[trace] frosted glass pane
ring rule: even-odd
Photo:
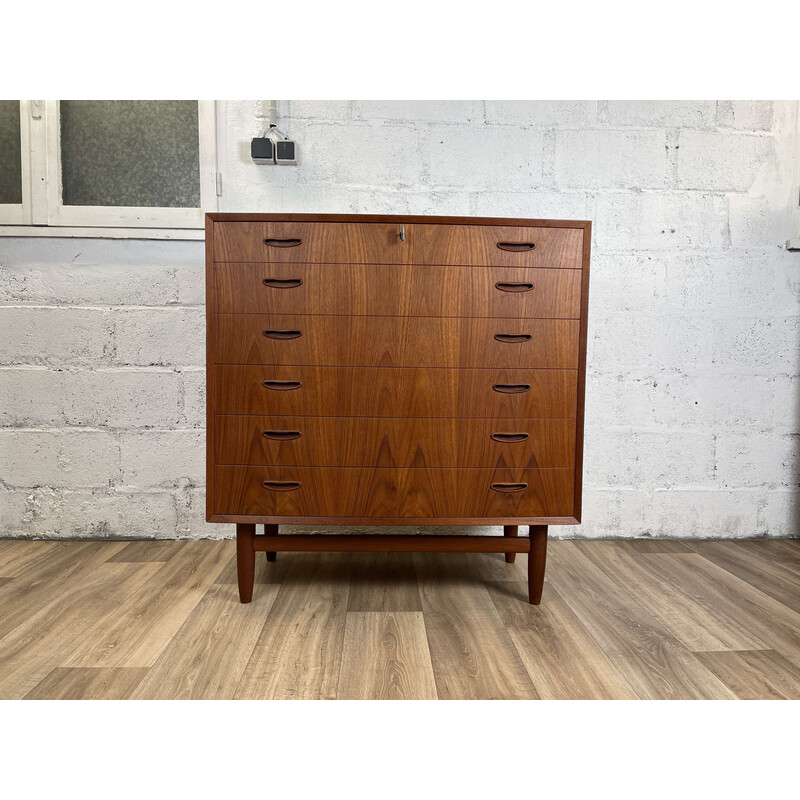
[[[200,208],[198,124],[198,101],[114,101],[61,101],[62,203],[72,206],[192,207]]]
[[[20,108],[19,101],[3,100],[0,103],[0,204],[22,204],[22,199],[20,124]]]

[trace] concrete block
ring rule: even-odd
[[[483,123],[483,105],[481,101],[463,100],[394,100],[384,101],[363,100],[354,102],[353,115],[355,119],[368,121],[379,120],[412,126],[422,123]]]
[[[124,365],[187,365],[198,366],[205,363],[205,316],[204,309],[177,308],[173,309],[118,309],[113,312],[115,324],[115,362]]]
[[[633,489],[620,494],[620,525],[626,536],[634,537],[717,538],[749,538],[758,533],[758,510],[764,499],[763,491],[757,490],[728,491],[716,489],[699,490],[687,489],[656,489],[652,491],[644,491]]]
[[[373,190],[359,191],[357,197],[357,213],[374,214],[446,215],[469,216],[471,198],[467,192],[454,188],[429,192],[425,191],[393,190]]]
[[[157,431],[122,432],[119,441],[122,482],[125,486],[140,488],[162,487],[166,488],[190,485],[205,485],[205,431],[193,429]]]
[[[177,285],[177,295],[176,304],[182,306],[205,306],[206,298],[205,271],[205,264],[201,262],[195,265],[187,265],[176,269],[175,274]]]
[[[208,539],[222,539],[235,538],[235,526],[231,524],[210,523],[206,522],[206,494],[205,489],[186,487],[175,493],[178,518],[177,527],[177,538],[195,539],[199,538]]]
[[[62,425],[66,423],[63,394],[64,372],[40,367],[21,367],[0,368],[0,426],[7,427],[42,426]]]
[[[775,159],[774,143],[770,138],[761,136],[691,131],[680,132],[677,169],[678,187],[695,190],[746,191],[752,186],[758,173]]]
[[[293,100],[289,101],[278,101],[279,119],[278,126],[286,129],[281,124],[281,117],[285,115],[293,119],[310,119],[314,120],[343,122],[349,119],[350,113],[350,101],[344,100]],[[267,117],[266,102],[260,101],[260,116]]]
[[[795,489],[789,490],[768,491],[765,507],[763,513],[765,534],[769,537],[780,537],[797,538],[800,534],[800,493]]]
[[[731,101],[718,101],[717,121],[720,126],[733,128],[737,130],[762,131],[768,131],[772,129],[773,123],[773,102],[761,100],[735,100]]]
[[[700,100],[609,100],[602,103],[599,118],[602,123],[615,127],[703,128],[711,128],[715,125],[716,111],[716,101]]]
[[[733,248],[759,248],[773,250],[783,246],[790,237],[791,229],[789,223],[789,218],[786,208],[774,207],[765,197],[756,195],[733,194],[728,197],[729,209],[730,241]]]
[[[0,307],[0,363],[7,365],[20,364],[61,366],[65,365],[102,363],[110,354],[112,347],[112,330],[107,312],[99,309],[78,309],[30,307]]]
[[[451,186],[473,190],[529,190],[542,184],[543,176],[543,138],[541,132],[533,130],[521,131],[503,127],[471,127],[435,125],[430,128],[429,146],[424,155],[429,162],[429,183],[438,186]]]
[[[97,487],[107,487],[119,481],[119,446],[114,435],[107,431],[6,429],[0,429],[0,482],[9,487],[31,487],[46,486],[70,488]]]
[[[189,427],[205,427],[206,421],[206,373],[204,369],[188,369],[181,372],[183,411],[181,418],[181,425]]]
[[[561,188],[627,188],[640,189],[665,187],[667,174],[666,139],[663,131],[649,131],[570,130],[556,132],[555,165],[555,182]]]
[[[27,501],[30,490],[12,490],[0,487],[0,538],[11,537],[18,533],[22,528],[23,520],[27,506]]]
[[[667,261],[661,254],[644,253],[602,253],[592,254],[590,285],[590,321],[599,316],[610,316],[616,314],[648,314],[661,312],[666,301]]]
[[[661,193],[648,192],[635,194],[599,193],[597,200],[594,236],[598,251],[635,250],[720,249],[727,245],[727,200],[719,195],[695,193]]]
[[[512,217],[539,219],[553,219],[582,220],[587,219],[587,200],[584,192],[553,192],[541,191],[519,192],[493,191],[477,191],[473,193],[474,199],[474,213],[479,216]]]
[[[754,486],[788,487],[800,485],[799,462],[800,435],[777,435],[764,431],[730,432],[722,428],[717,435],[716,450],[716,480],[719,485],[735,488]]]
[[[591,123],[596,111],[596,101],[526,100],[486,100],[485,104],[486,110],[486,123],[493,124],[545,128],[563,128],[582,127]]]
[[[800,341],[800,317],[736,317],[717,321],[718,331],[714,339],[713,364],[718,367],[735,368],[752,373],[769,373],[777,371],[793,375],[800,374],[800,357],[797,352]]]
[[[564,526],[560,525],[550,526],[548,534],[551,539],[589,538],[602,538],[615,537],[626,534],[620,529],[620,494],[617,489],[595,488],[589,485],[584,485],[582,512],[582,523],[577,526]]]
[[[770,419],[772,426],[775,430],[787,432],[800,432],[800,377],[788,375],[776,375],[771,379],[774,386],[774,402]]]

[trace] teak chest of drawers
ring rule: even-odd
[[[236,524],[239,590],[242,603],[251,601],[256,550],[275,560],[277,551],[384,550],[502,552],[510,562],[517,552],[529,553],[529,601],[541,602],[548,524],[578,524],[581,513],[584,390],[591,222],[576,221],[345,215],[209,214],[206,223],[207,293],[207,520]],[[405,535],[279,535],[279,524],[503,525],[505,536]],[[529,537],[518,537],[519,524],[529,524]]]

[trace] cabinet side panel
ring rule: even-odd
[[[210,520],[214,513],[214,438],[214,425],[215,415],[213,405],[215,401],[216,393],[214,389],[215,371],[213,363],[214,339],[214,293],[213,281],[214,223],[210,216],[206,214],[205,237],[205,245],[206,267],[205,271],[206,289],[206,445],[206,519]]]
[[[582,490],[583,468],[586,365],[588,330],[589,284],[590,266],[591,232],[591,222],[586,222],[584,228],[582,262],[581,308],[580,320],[579,349],[579,359],[577,389],[576,431],[575,476],[574,495],[574,516],[580,523],[582,510]]]

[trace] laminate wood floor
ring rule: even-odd
[[[525,558],[508,565],[501,554],[281,553],[273,564],[258,552],[254,601],[247,606],[238,602],[233,541],[41,542],[0,540],[0,699],[800,699],[800,540],[699,541],[551,541],[543,601],[537,608],[527,603]]]

